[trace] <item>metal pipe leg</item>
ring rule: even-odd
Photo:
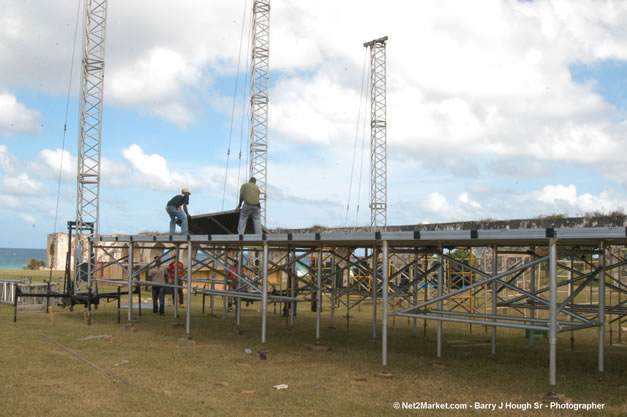
[[[605,269],[606,265],[605,246],[603,242],[601,244],[601,253],[600,258],[601,266],[601,270],[599,274],[599,283],[598,287],[599,293],[599,317],[598,348],[598,368],[599,372],[604,372],[604,347],[605,325]]]
[[[265,345],[266,341],[267,307],[267,290],[268,276],[267,278],[268,270],[268,245],[264,241],[263,250],[263,262],[262,285],[262,298],[261,319],[262,323],[261,328],[261,343]]]
[[[387,312],[388,304],[388,242],[383,240],[383,251],[382,272],[383,284],[382,291],[382,365],[387,367],[387,324],[388,316]]]
[[[318,258],[317,273],[317,290],[315,295],[316,297],[316,340],[319,341],[320,339],[321,315],[321,301],[322,293],[321,289],[322,283],[322,260],[323,254],[322,247],[320,247],[319,252]]]
[[[373,258],[372,265],[373,265],[371,277],[372,288],[373,304],[373,313],[372,336],[373,339],[377,337],[377,283],[378,275],[377,277],[378,263],[378,248],[374,246],[373,251]]]
[[[191,289],[192,267],[192,251],[191,242],[188,242],[187,270],[187,283],[186,306],[186,335],[190,336],[191,332]]]
[[[438,256],[440,265],[437,272],[438,286],[438,297],[441,297],[443,293],[443,277],[444,269],[443,264],[442,249],[440,246],[440,250]],[[437,357],[441,359],[442,353],[442,349],[443,325],[441,320],[438,320],[437,333]],[[441,312],[443,308],[443,302],[439,300],[438,304],[438,308]]]
[[[496,281],[493,281],[492,286],[492,314],[495,315],[497,314],[497,285]],[[494,276],[499,272],[497,270],[498,266],[498,255],[496,245],[493,248],[493,266],[492,270]],[[492,355],[496,355],[496,326],[492,326],[492,330],[491,347],[491,351]],[[496,322],[496,318],[492,321]]]
[[[236,300],[236,325],[239,329],[239,327],[241,323],[241,299],[239,296]],[[242,274],[242,257],[243,259],[242,253],[243,249],[241,247],[238,253],[238,265],[237,272],[240,277]],[[241,287],[241,283],[239,279],[238,278],[237,286],[238,291]]]
[[[134,266],[133,263],[133,245],[132,241],[129,245],[129,257],[128,264],[129,268],[128,275],[128,298],[127,319],[130,322],[132,319],[132,278]]]
[[[537,266],[533,265],[530,270],[530,293],[535,294],[536,286],[536,270]],[[534,347],[535,339],[535,330],[530,329],[529,332],[529,344],[532,349]],[[530,309],[530,318],[535,319],[536,315],[536,310],[533,306]],[[530,248],[532,252],[535,252],[535,247],[533,246]],[[534,300],[530,300],[531,303],[534,303]]]
[[[557,331],[557,245],[555,240],[552,240],[550,244],[549,257],[549,268],[550,274],[549,278],[550,282],[550,297],[549,308],[550,312],[549,327],[549,347],[550,383],[551,387],[556,385],[556,353]]]

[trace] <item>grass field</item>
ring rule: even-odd
[[[260,345],[260,303],[242,308],[241,333],[235,332],[233,312],[225,319],[201,314],[201,297],[193,297],[191,326],[194,346],[181,345],[177,341],[185,334],[184,317],[172,319],[172,307],[167,308],[168,317],[162,318],[145,310],[135,324],[136,331],[126,329],[126,309],[118,326],[116,303],[101,304],[93,313],[93,325],[86,325],[82,308],[56,310],[53,316],[44,313],[20,312],[14,324],[12,306],[0,305],[0,344],[2,381],[0,385],[0,416],[15,416],[388,416],[558,415],[613,416],[627,415],[627,347],[606,346],[606,373],[598,374],[596,328],[575,333],[575,349],[571,352],[569,334],[559,334],[557,388],[548,385],[548,340],[538,337],[532,349],[522,330],[498,330],[497,356],[491,356],[488,334],[476,325],[471,336],[466,325],[445,324],[445,342],[441,362],[435,356],[435,322],[430,322],[424,339],[421,320],[415,336],[407,319],[390,319],[388,371],[393,375],[389,378],[381,377],[381,340],[371,338],[370,305],[351,311],[350,328],[346,328],[345,309],[336,310],[335,329],[330,329],[328,302],[324,305],[321,343],[330,347],[329,351],[313,351],[304,346],[315,342],[315,313],[310,313],[308,304],[300,305],[295,327],[290,329],[284,319],[269,306],[267,345]],[[541,403],[546,393],[552,390],[575,403],[605,404],[602,411],[510,410],[476,410],[473,403]],[[467,404],[467,410],[395,410],[394,402],[423,402],[432,403]],[[222,300],[216,298],[217,313],[221,314]],[[288,384],[285,390],[272,389],[277,384]],[[261,360],[257,352],[266,350],[267,359]],[[108,336],[84,341],[90,336]]]

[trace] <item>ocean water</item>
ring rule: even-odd
[[[34,258],[45,262],[46,258],[46,249],[31,249],[9,248],[0,248],[0,270],[21,270],[26,266],[31,258]]]

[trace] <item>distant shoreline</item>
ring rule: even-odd
[[[24,270],[25,265],[28,265],[30,259],[37,259],[46,262],[46,249],[18,248],[0,248],[0,270],[13,270],[11,271]]]

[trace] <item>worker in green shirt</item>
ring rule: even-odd
[[[256,178],[251,177],[248,183],[243,184],[240,189],[240,197],[237,209],[240,211],[238,227],[238,234],[243,235],[245,233],[247,222],[249,217],[252,217],[254,225],[254,234],[262,234],[260,215],[260,202],[259,198],[260,194],[260,190],[256,184]],[[242,203],[244,204],[242,208]]]

